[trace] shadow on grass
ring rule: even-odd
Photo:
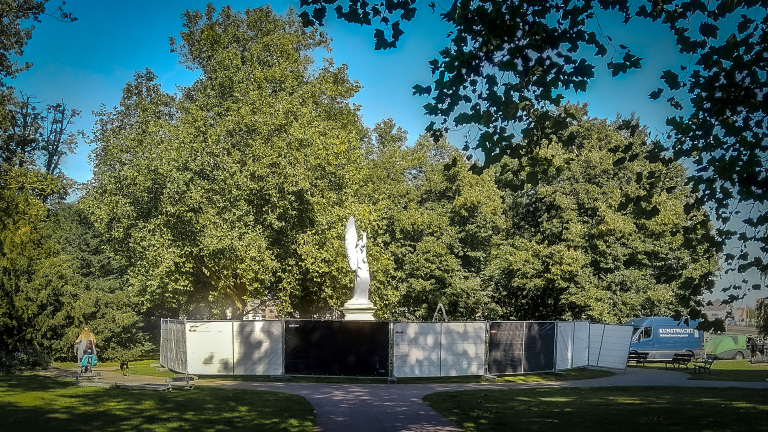
[[[213,431],[243,430],[276,431],[312,431],[315,420],[313,406],[303,397],[275,392],[197,387],[191,391],[174,391],[168,392],[78,387],[64,380],[28,374],[30,375],[0,375],[0,416],[3,430],[46,431]]]
[[[483,380],[481,376],[424,377],[415,377],[397,378],[396,383],[401,384],[433,384],[464,383],[510,383],[514,382],[522,383],[579,380],[601,378],[615,375],[614,371],[594,370],[582,368],[569,370],[562,373],[539,373],[498,376],[496,380],[490,381]],[[289,382],[331,384],[387,384],[387,378],[364,377],[314,376],[288,376],[282,378]],[[243,376],[221,375],[200,375],[198,379],[205,380],[247,382],[272,382],[276,380],[269,376]]]
[[[594,388],[521,389],[456,391],[436,393],[425,396],[424,401],[439,413],[455,422],[467,432],[528,431],[532,432],[629,431],[703,431],[734,432],[744,430],[750,424],[754,430],[764,430],[765,420],[768,416],[768,395],[764,390],[736,388],[622,387]]]

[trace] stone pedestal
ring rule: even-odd
[[[341,309],[344,313],[344,321],[374,321],[373,314],[376,308],[370,301],[363,301],[356,299],[352,299],[346,303]]]

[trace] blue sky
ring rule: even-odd
[[[73,0],[65,7],[80,19],[74,23],[61,23],[46,17],[36,27],[22,60],[34,63],[33,68],[9,83],[19,90],[35,96],[42,104],[62,102],[83,111],[82,117],[76,120],[75,128],[90,132],[94,122],[93,111],[103,104],[110,108],[118,104],[125,84],[133,78],[134,72],[148,67],[154,71],[166,92],[191,84],[198,75],[178,64],[177,55],[170,52],[168,38],[180,34],[182,12],[188,9],[204,9],[208,1],[115,1]],[[415,20],[403,26],[405,33],[396,50],[374,51],[373,30],[339,22],[335,19],[327,19],[325,30],[333,40],[331,56],[337,64],[348,64],[350,77],[359,81],[363,88],[352,101],[360,106],[364,122],[371,127],[378,121],[390,117],[409,132],[409,139],[412,143],[432,119],[424,116],[422,106],[428,99],[412,95],[412,84],[430,84],[431,76],[428,63],[447,43],[446,34],[452,29],[434,15],[422,0]],[[596,70],[596,79],[591,82],[587,93],[565,95],[572,102],[589,102],[592,116],[613,119],[617,113],[627,116],[634,111],[653,132],[666,132],[665,117],[675,113],[664,102],[648,100],[647,94],[658,87],[661,71],[670,68],[678,71],[679,63],[689,61],[675,52],[672,36],[661,25],[634,20],[627,26],[621,25],[618,15],[605,14],[600,17],[601,28],[616,41],[631,47],[633,54],[644,58],[642,70],[614,79],[601,63]],[[82,182],[92,177],[88,160],[89,146],[82,142],[77,153],[63,161],[63,169],[70,177]],[[255,1],[212,2],[218,9],[229,3],[235,11],[262,6],[268,3]],[[298,1],[270,1],[274,11],[283,14],[291,7],[299,9]],[[450,135],[453,143],[461,146],[461,132]],[[751,293],[749,303],[765,294]]]

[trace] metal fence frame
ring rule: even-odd
[[[522,355],[525,356],[525,342],[528,324],[533,323],[553,323],[554,331],[552,369],[540,370],[522,370],[518,373],[544,372],[568,369],[572,367],[593,366],[620,369],[626,368],[625,361],[620,368],[617,360],[626,355],[622,350],[622,342],[615,344],[604,352],[603,339],[599,345],[593,338],[593,330],[597,329],[594,324],[588,323],[589,334],[586,339],[587,347],[587,364],[580,364],[574,365],[572,360],[566,365],[558,365],[558,345],[560,325],[572,321],[484,321],[484,338],[483,373],[487,375],[490,355],[490,329],[492,323],[523,323]],[[187,333],[190,329],[190,324],[197,324],[217,321],[183,320],[161,319],[160,364],[171,370],[182,373],[188,373],[190,369]],[[395,352],[397,347],[395,327],[399,323],[389,322],[389,377],[395,377],[395,363],[397,356]],[[442,346],[443,340],[442,322],[411,322],[405,324],[424,324],[438,326],[438,369],[436,375],[417,375],[420,376],[449,376],[443,373],[442,360]],[[282,355],[280,373],[284,373],[285,367],[285,350],[286,320],[280,320],[282,327]],[[231,371],[226,374],[233,374],[237,367],[233,351]],[[575,329],[571,337],[571,348],[576,344]],[[464,323],[482,323],[478,321],[460,322],[454,321],[447,324]],[[606,327],[616,327],[600,324],[604,336]],[[600,361],[607,359],[604,354],[611,357],[612,362]],[[232,323],[234,336],[234,321],[225,321]],[[630,345],[627,339],[626,346]]]

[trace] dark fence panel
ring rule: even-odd
[[[284,368],[285,374],[294,375],[382,376],[387,377],[389,372],[389,323],[385,322],[304,321],[300,320],[285,320],[285,358]]]
[[[555,346],[554,348],[556,326],[555,322],[491,322],[489,326],[488,353],[488,374],[510,374],[528,372],[550,371],[554,369]]]
[[[556,324],[553,322],[526,322],[526,327],[525,342],[524,349],[525,353],[523,371],[528,372],[549,371],[554,370],[555,346],[555,332]]]
[[[523,344],[525,339],[524,326],[524,322],[490,322],[489,331],[488,374],[510,374],[523,372]]]

